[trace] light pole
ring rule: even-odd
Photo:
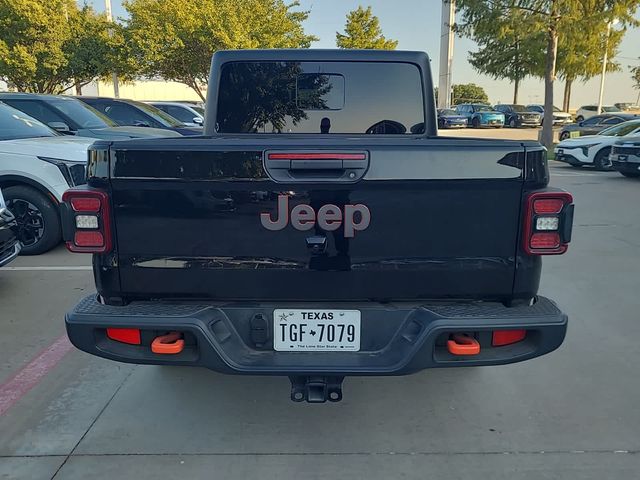
[[[113,71],[112,76],[112,80],[114,92],[114,97],[119,99],[119,83],[117,73]],[[111,0],[105,0],[105,11],[107,18],[109,22],[113,22],[111,6]]]
[[[603,56],[602,69],[600,83],[599,99],[598,101],[597,114],[600,114],[602,110],[603,98],[604,92],[605,78],[608,60],[608,50],[609,42],[611,31],[612,26],[616,24],[618,20],[612,19],[607,24],[607,30],[606,34],[605,47]]]
[[[450,108],[452,102],[451,98],[452,94],[452,73],[451,75],[453,57],[454,39],[453,26],[455,22],[455,0],[442,0],[441,28],[438,93],[439,92],[437,104],[438,108]]]

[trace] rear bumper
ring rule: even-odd
[[[69,338],[76,347],[91,354],[127,363],[203,366],[222,373],[272,375],[402,375],[428,368],[508,364],[533,358],[555,350],[564,341],[568,317],[550,300],[539,296],[534,305],[508,308],[496,303],[456,303],[427,305],[407,304],[332,304],[331,308],[355,308],[361,310],[361,352],[275,352],[272,343],[273,309],[284,305],[250,304],[217,304],[138,302],[121,307],[99,304],[94,295],[83,299],[66,317],[66,326]],[[480,354],[472,356],[453,356],[446,349],[446,341],[452,332],[467,332],[475,336],[482,346]],[[152,353],[149,345],[153,337],[175,330],[184,333],[186,346],[180,354],[162,355]],[[510,346],[491,347],[491,330],[526,329],[526,339]],[[129,345],[112,340],[106,336],[106,327],[142,329],[142,345]],[[257,314],[265,319],[267,338],[256,346],[252,321]],[[298,304],[287,305],[291,308],[321,308],[319,304]]]

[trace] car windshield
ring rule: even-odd
[[[443,109],[438,112],[442,115],[457,115],[457,113],[455,110],[449,109]]]
[[[511,105],[511,108],[516,112],[526,112],[527,110],[525,106],[523,105]]]
[[[614,106],[603,106],[602,109],[603,112],[619,112],[622,111],[618,108]]]
[[[0,141],[8,140],[12,140],[24,138],[47,137],[57,136],[58,134],[51,129],[40,122],[16,109],[0,103]]]
[[[625,122],[615,126],[606,129],[600,132],[599,135],[610,136],[624,136],[629,134],[640,128],[640,121],[632,121],[630,122]]]
[[[52,107],[71,119],[77,124],[79,128],[88,129],[96,128],[97,129],[118,126],[115,122],[110,119],[90,106],[74,98],[60,97],[46,102]]]
[[[489,112],[493,111],[492,107],[488,105],[474,105],[474,107],[475,111],[480,112]]]
[[[553,111],[556,112],[561,112],[563,111],[559,108],[555,106],[553,106]]]
[[[154,106],[147,104],[133,101],[129,101],[130,104],[138,108],[158,122],[165,126],[170,127],[184,127],[185,125],[177,119],[166,113]]]

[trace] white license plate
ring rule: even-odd
[[[361,312],[357,310],[321,310],[275,309],[274,314],[274,350],[280,351],[360,351],[360,334]]]

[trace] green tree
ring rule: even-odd
[[[370,49],[393,50],[397,47],[398,42],[394,40],[388,40],[383,36],[378,17],[373,14],[370,6],[365,9],[361,5],[358,8],[348,13],[345,28],[344,35],[336,31],[336,43],[339,48],[348,49]]]
[[[459,0],[458,6],[461,11],[461,30],[466,29],[468,35],[472,35],[477,25],[481,25],[487,12],[496,17],[508,17],[518,11],[523,17],[523,33],[529,37],[541,31],[545,34],[544,61],[545,97],[545,117],[543,122],[542,143],[549,149],[553,146],[553,119],[552,115],[553,105],[554,83],[557,73],[558,45],[560,36],[567,25],[589,19],[590,24],[605,24],[617,18],[623,26],[639,24],[634,15],[640,4],[640,0]]]
[[[285,4],[283,0],[237,0],[185,2],[171,2],[163,0],[130,0],[123,4],[129,15],[126,25],[126,40],[131,49],[132,61],[142,74],[149,78],[162,78],[187,84],[204,100],[204,91],[208,83],[211,57],[215,51],[227,49],[274,48],[308,48],[317,37],[305,34],[302,24],[308,16],[308,12],[295,10],[299,3]]]
[[[103,15],[98,15],[89,7],[78,8],[73,0],[54,0],[45,2],[38,0],[0,0],[0,78],[21,91],[44,93],[60,93],[75,85],[77,94],[81,92],[81,87],[99,77],[104,77],[120,63],[120,47],[123,43],[121,35],[109,34],[110,24]]]
[[[634,83],[633,87],[639,91],[638,97],[636,101],[636,105],[640,103],[640,65],[637,66],[631,67],[630,66],[630,70],[632,74],[632,79]]]
[[[483,88],[473,83],[469,83],[467,84],[461,84],[453,85],[453,97],[452,104],[457,105],[463,103],[489,103],[488,96]]]
[[[506,15],[498,10],[491,8],[490,3],[483,3],[473,14],[473,20],[469,16],[465,25],[459,27],[458,31],[472,38],[479,46],[477,51],[469,53],[469,63],[479,72],[485,74],[495,79],[507,79],[514,83],[513,103],[517,104],[520,84],[523,79],[535,73],[541,60],[541,53],[544,47],[544,33],[534,30],[526,25],[529,18],[523,11],[516,9],[509,10]]]

